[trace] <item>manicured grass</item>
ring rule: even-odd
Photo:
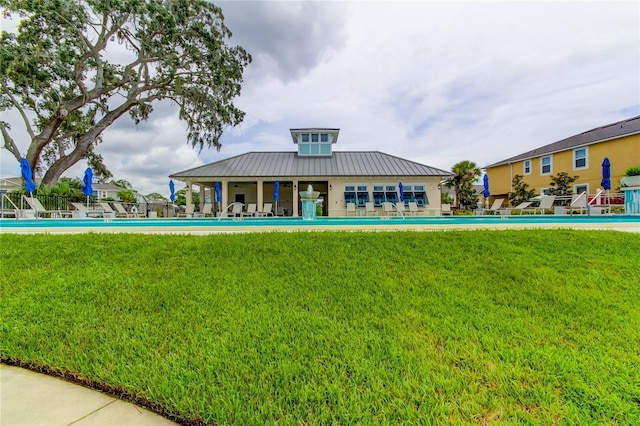
[[[533,230],[503,231],[352,233],[282,233],[209,236],[205,237],[115,234],[0,236],[1,317],[0,352],[1,359],[61,370],[147,400],[183,419],[223,424],[426,424],[431,423],[640,424],[640,235],[599,231]]]

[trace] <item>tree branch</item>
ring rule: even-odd
[[[8,132],[4,123],[0,121],[0,129],[2,132],[4,142],[3,147],[13,154],[15,158],[19,161],[21,160],[21,156],[18,148],[13,139]]]

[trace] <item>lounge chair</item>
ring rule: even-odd
[[[406,212],[404,202],[401,201],[401,202],[395,204],[396,210],[398,215],[404,216]]]
[[[418,213],[422,211],[418,206],[416,202],[409,202],[409,206],[408,204],[409,209],[409,213],[412,215],[418,215]]]
[[[135,217],[135,213],[130,213],[126,210],[122,204],[118,203],[113,203],[113,207],[116,209],[116,213],[117,217],[124,217],[131,218]]]
[[[257,216],[273,216],[272,205],[272,203],[266,203],[264,204],[263,205],[262,210],[257,212],[256,213]]]
[[[444,216],[451,216],[453,213],[451,209],[451,205],[449,204],[442,204],[441,207],[441,215]]]
[[[482,209],[483,213],[492,212],[490,213],[494,214],[499,211],[502,206],[504,199],[495,199],[493,203],[490,208],[486,209]]]
[[[72,212],[63,210],[49,210],[45,208],[37,198],[29,197],[23,195],[22,197],[27,203],[33,211],[36,218],[38,218],[43,215],[47,215],[51,218],[59,218],[72,217]]]
[[[233,217],[238,217],[242,218],[243,216],[243,203],[237,202],[236,201],[233,205],[232,212]]]
[[[389,202],[383,202],[383,206],[382,204],[384,215],[386,216],[390,216],[396,213],[394,211],[393,203]]]
[[[514,211],[518,211],[520,215],[524,212],[523,211],[533,204],[533,202],[522,202],[512,209]]]
[[[545,215],[545,210],[552,209],[553,209],[553,205],[556,197],[555,195],[549,195],[547,196],[543,196],[540,200],[540,202],[538,206],[533,209],[534,213],[535,215],[539,209],[541,215]]]
[[[213,205],[210,203],[204,203],[203,207],[201,212],[194,212],[194,217],[213,217]]]
[[[377,211],[375,210],[375,206],[374,202],[366,202],[365,205],[365,212],[367,216],[371,213],[373,213],[376,215],[378,215]]]
[[[75,210],[80,217],[103,217],[104,213],[102,209],[88,209],[83,203],[73,202],[72,201],[71,205]]]
[[[101,207],[103,211],[103,216],[106,218],[111,218],[122,217],[121,214],[120,214],[113,210],[109,203],[105,202],[100,202],[99,204]]]
[[[185,210],[184,212],[180,212],[177,214],[177,218],[193,218],[194,216],[194,205],[192,204],[188,205],[186,205]]]
[[[347,203],[346,208],[346,215],[348,216],[352,214],[355,216],[357,215],[356,207],[355,203]]]
[[[587,212],[587,194],[583,192],[583,193],[573,195],[569,209],[572,216],[576,212],[581,214]]]
[[[243,213],[243,217],[244,216],[252,217],[256,215],[257,211],[257,205],[253,203],[247,205],[247,209],[246,212]]]

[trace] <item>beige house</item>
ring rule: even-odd
[[[290,129],[293,144],[297,145],[297,151],[287,152],[251,152],[170,175],[171,179],[186,182],[189,204],[194,185],[200,186],[200,193],[210,193],[204,197],[214,201],[216,212],[226,212],[233,203],[239,202],[245,205],[255,204],[259,212],[265,204],[271,204],[276,215],[297,217],[301,215],[299,192],[307,190],[308,184],[321,194],[318,199],[324,217],[346,216],[347,203],[354,203],[363,215],[366,203],[372,203],[378,211],[386,200],[396,204],[401,202],[400,185],[404,204],[414,200],[424,214],[440,214],[440,181],[453,175],[446,171],[376,151],[365,152],[333,151],[333,146],[338,141],[339,129],[327,128]],[[219,203],[215,192],[216,182],[219,187]]]

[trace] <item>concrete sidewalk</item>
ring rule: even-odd
[[[46,425],[116,425],[120,426],[135,425],[175,425],[175,423],[145,409],[94,390],[90,389],[59,379],[16,367],[0,364],[0,426],[27,425],[31,426]]]

